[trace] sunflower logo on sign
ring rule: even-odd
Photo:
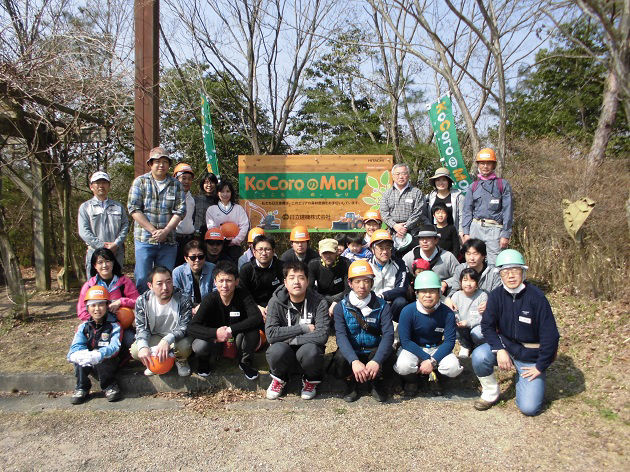
[[[364,203],[370,205],[370,209],[379,209],[381,199],[384,193],[390,187],[390,172],[386,170],[381,175],[379,180],[370,175],[366,176],[366,183],[372,190],[370,196],[364,197],[362,199]]]

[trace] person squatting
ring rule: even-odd
[[[150,151],[147,162],[151,171],[135,179],[130,190],[127,208],[135,223],[135,284],[122,273],[123,244],[129,225],[123,205],[108,199],[111,178],[99,170],[89,179],[94,198],[82,205],[79,214],[80,235],[88,245],[86,256],[87,279],[76,306],[80,323],[66,358],[75,368],[76,386],[70,402],[77,405],[90,398],[90,375],[97,378],[108,402],[123,398],[117,379],[121,367],[134,360],[142,364],[145,376],[164,375],[174,368],[179,376],[211,376],[220,358],[234,363],[251,382],[260,377],[254,353],[264,350],[271,380],[265,395],[271,401],[286,393],[290,375],[302,375],[301,399],[312,400],[327,373],[345,383],[342,399],[354,403],[365,385],[377,402],[388,401],[388,384],[398,376],[404,397],[413,397],[422,389],[442,396],[445,378],[457,377],[463,370],[462,359],[469,358],[482,391],[473,408],[486,411],[500,400],[500,388],[494,369],[516,372],[516,407],[527,416],[537,415],[543,408],[547,369],[557,356],[559,335],[550,305],[542,291],[525,279],[528,267],[522,254],[508,247],[512,221],[511,186],[495,175],[496,157],[490,148],[478,152],[479,175],[465,196],[454,189],[448,170],[440,167],[428,181],[436,189],[426,196],[409,182],[409,169],[404,163],[393,166],[394,184],[384,193],[379,209],[365,212],[365,233],[321,239],[316,248],[311,247],[309,231],[303,224],[293,227],[290,237],[291,247],[278,258],[274,239],[261,228],[252,228],[231,183],[206,172],[201,178],[199,197],[190,195],[195,172],[190,165],[180,162],[170,176],[171,156],[161,146]],[[327,362],[326,345],[332,332],[338,347]],[[241,241],[249,245],[243,254]]]

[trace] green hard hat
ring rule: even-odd
[[[511,265],[512,266],[525,266],[525,261],[523,255],[519,252],[513,249],[505,249],[499,253],[496,259],[495,266],[499,268],[503,266]]]
[[[441,281],[438,275],[434,272],[429,270],[425,270],[416,276],[414,283],[414,290],[429,289],[441,289]]]

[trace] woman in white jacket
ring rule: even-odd
[[[236,264],[242,252],[240,246],[247,235],[250,223],[246,213],[242,206],[236,203],[236,195],[233,185],[228,180],[221,180],[217,186],[218,204],[209,206],[206,212],[206,224],[208,228],[221,227],[224,231],[224,223],[235,223],[238,227],[238,234],[234,235],[224,234],[224,237],[230,241],[226,249],[228,255]]]
[[[434,175],[428,179],[435,190],[431,191],[428,196],[428,214],[432,216],[432,208],[436,201],[444,203],[448,211],[448,223],[454,225],[458,233],[461,241],[463,236],[462,217],[464,198],[464,194],[459,190],[452,188],[455,183],[451,177],[448,168],[442,167],[436,170]]]

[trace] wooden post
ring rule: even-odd
[[[134,8],[135,26],[135,94],[134,166],[135,176],[148,172],[146,159],[151,148],[159,145],[159,0],[135,0]]]

